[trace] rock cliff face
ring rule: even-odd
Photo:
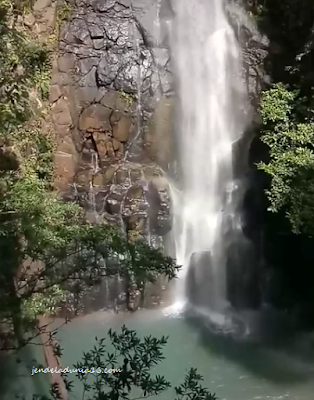
[[[58,140],[58,147],[55,158],[57,176],[56,187],[64,198],[79,201],[85,208],[87,217],[92,221],[106,221],[120,225],[131,239],[148,238],[154,246],[161,246],[163,236],[171,230],[171,215],[168,183],[165,174],[173,164],[174,144],[173,128],[174,98],[168,41],[169,30],[173,13],[170,0],[74,0],[72,16],[60,33],[59,58],[54,66],[50,97]],[[257,103],[263,80],[263,62],[267,46],[243,11],[234,2],[228,9],[230,17],[243,47],[244,61],[244,72],[253,112]],[[249,130],[238,145],[237,174],[242,177],[250,169],[243,153],[247,154],[253,137],[253,131]]]
[[[162,170],[167,170],[172,160],[172,134],[173,90],[169,51],[167,46],[169,25],[172,15],[170,1],[140,0],[76,0],[73,5],[73,11],[70,21],[62,28],[59,50],[59,59],[54,67],[50,99],[53,105],[53,115],[59,143],[56,155],[57,178],[56,187],[66,196],[77,196],[89,213],[123,222],[127,231],[134,231],[135,226],[150,227],[157,235],[164,235],[171,227],[167,186]],[[228,11],[244,49],[245,76],[252,105],[256,105],[263,80],[263,61],[267,44],[258,34],[254,26],[241,10],[234,3]]]
[[[243,7],[243,1],[235,0],[228,3],[227,10],[230,21],[233,26],[238,39],[242,46],[243,54],[243,62],[245,79],[250,101],[255,111],[259,100],[259,95],[264,85],[265,78],[264,67],[264,60],[268,54],[268,47],[269,43],[268,39],[259,32],[256,23],[253,19]]]
[[[104,219],[120,224],[130,237],[146,235],[156,240],[171,230],[170,203],[168,185],[163,172],[171,161],[171,142],[169,132],[171,128],[172,96],[171,74],[169,67],[169,54],[165,44],[166,38],[159,35],[161,31],[155,22],[161,11],[155,1],[101,0],[77,0],[73,5],[73,13],[70,20],[62,29],[59,48],[59,58],[53,72],[51,99],[55,126],[58,137],[58,150],[56,154],[57,186],[63,196],[77,199],[85,208],[89,219]],[[164,19],[172,11],[164,9]],[[160,18],[160,24],[166,22]]]
[[[256,169],[254,161],[252,162],[256,142],[260,142],[258,136],[260,122],[257,110],[259,104],[260,94],[268,80],[264,67],[264,63],[267,56],[269,43],[268,39],[259,32],[255,22],[243,8],[241,3],[236,0],[228,8],[230,18],[242,47],[244,74],[247,87],[248,99],[250,103],[249,122],[247,129],[242,138],[235,146],[235,176],[241,182],[243,203],[238,211],[242,216],[242,227],[244,235],[232,242],[228,250],[228,291],[229,299],[235,308],[259,308],[262,300],[261,285],[261,280],[263,253],[260,207],[259,203],[261,199],[259,176],[256,175]]]

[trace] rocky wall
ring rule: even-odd
[[[246,109],[247,117],[247,128],[236,147],[236,152],[235,175],[240,176],[249,173],[250,169],[249,155],[252,142],[256,136],[257,128],[260,122],[259,119],[258,109],[260,97],[260,93],[268,82],[268,77],[265,72],[264,61],[268,55],[269,39],[259,31],[256,22],[243,6],[242,1],[235,0],[230,2],[227,9],[230,21],[234,28],[237,37],[242,49],[243,73],[243,78],[245,82],[248,95],[248,100],[249,104]],[[243,158],[243,154],[248,155]]]
[[[236,235],[227,248],[228,259],[227,264],[227,282],[229,299],[232,305],[237,308],[259,308],[262,301],[261,287],[260,283],[263,266],[263,238],[260,221],[261,220],[260,205],[261,194],[257,192],[256,187],[260,185],[259,178],[256,174],[256,167],[252,160],[252,152],[254,152],[255,144],[259,139],[259,118],[258,109],[261,92],[269,81],[264,68],[265,59],[268,55],[269,39],[259,32],[255,19],[243,7],[243,1],[234,0],[228,7],[230,19],[242,48],[243,68],[243,73],[247,88],[249,107],[247,107],[248,113],[248,121],[247,128],[242,137],[234,146],[234,173],[241,193],[237,212],[241,217],[241,235]]]
[[[170,0],[76,0],[71,2],[72,12],[69,20],[61,29],[59,41],[59,55],[53,69],[50,98],[54,123],[59,146],[55,155],[56,175],[56,187],[63,198],[77,201],[84,207],[88,220],[95,222],[105,221],[120,225],[131,239],[146,238],[159,247],[162,237],[171,230],[171,215],[168,183],[165,174],[173,163],[174,146],[173,123],[174,104],[173,81],[171,70],[168,37],[173,15]],[[255,111],[264,80],[263,61],[267,53],[267,41],[257,31],[255,26],[235,0],[228,8],[230,18],[243,49],[244,68],[243,77],[246,81],[250,105],[248,118],[256,117]],[[236,158],[235,169],[236,176],[241,178],[250,172],[247,156],[255,130],[249,128],[235,149]],[[106,297],[108,290],[103,288],[101,296]]]
[[[51,92],[50,97],[55,127],[58,137],[58,147],[55,157],[57,178],[56,185],[62,196],[77,200],[84,206],[89,219],[111,221],[121,225],[130,237],[147,236],[157,239],[167,233],[171,228],[170,203],[168,184],[163,172],[171,161],[171,141],[169,133],[171,126],[172,101],[171,76],[168,51],[156,20],[160,10],[157,2],[150,0],[77,0],[72,4],[73,12],[68,22],[64,25],[60,34],[59,57],[53,71]]]

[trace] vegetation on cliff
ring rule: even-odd
[[[255,17],[260,31],[269,38],[268,56],[264,64],[264,72],[268,79],[261,97],[260,110],[261,121],[259,134],[260,142],[254,156],[259,170],[256,174],[266,195],[261,212],[264,216],[262,224],[264,248],[263,254],[267,267],[262,273],[269,276],[265,279],[269,282],[264,290],[268,292],[266,301],[278,307],[292,311],[295,316],[311,321],[314,311],[314,299],[312,290],[314,279],[312,264],[314,260],[313,247],[313,226],[314,217],[312,204],[314,184],[313,163],[313,118],[314,76],[312,70],[314,59],[314,32],[313,27],[314,15],[313,2],[309,0],[300,1],[290,0],[248,0],[247,4],[250,11]],[[262,199],[264,195],[260,192],[256,194]]]
[[[86,222],[83,211],[75,204],[60,201],[53,189],[54,174],[53,163],[53,153],[55,149],[55,137],[49,117],[48,97],[52,50],[51,46],[39,42],[32,32],[26,33],[20,18],[25,10],[30,11],[32,1],[0,1],[0,262],[0,325],[0,350],[20,349],[32,341],[35,332],[42,333],[38,320],[40,316],[56,314],[62,306],[71,304],[78,308],[80,298],[87,288],[97,286],[104,277],[119,276],[127,283],[126,292],[131,284],[143,291],[146,282],[154,282],[162,273],[170,279],[175,277],[178,268],[173,260],[142,242],[131,242],[114,227],[107,225],[91,225]],[[124,327],[121,333],[108,332],[115,352],[106,352],[104,340],[100,340],[94,350],[84,355],[84,359],[76,366],[86,368],[121,364],[122,373],[116,374],[101,374],[93,377],[95,382],[89,383],[90,374],[78,374],[78,378],[83,382],[83,397],[90,392],[93,399],[129,399],[134,390],[138,390],[143,398],[158,394],[170,387],[170,383],[162,376],[151,377],[151,368],[163,359],[161,350],[168,340],[148,337],[141,341],[135,333]],[[201,378],[193,368],[187,375],[183,384],[175,389],[177,399],[215,400],[216,396],[200,385]],[[68,16],[69,7],[62,7],[57,16],[57,26]],[[51,398],[60,398],[59,388],[56,384],[51,391]],[[60,355],[58,345],[54,350]],[[66,386],[71,391],[71,383]]]
[[[120,275],[130,286],[133,282],[142,290],[147,281],[154,281],[161,272],[170,278],[174,277],[178,268],[173,261],[142,242],[129,242],[116,230],[106,225],[91,225],[86,223],[81,209],[74,204],[61,202],[53,191],[53,154],[55,147],[55,136],[49,119],[48,100],[52,50],[49,44],[39,43],[31,32],[26,33],[19,17],[31,6],[31,1],[25,0],[14,1],[0,0],[0,260],[0,321],[3,328],[0,339],[0,350],[23,347],[33,336],[26,337],[24,333],[36,328],[38,316],[56,313],[62,305],[71,301],[77,306],[81,296],[88,287],[97,285],[104,277]],[[272,83],[262,93],[260,108],[261,123],[260,139],[268,148],[267,156],[258,163],[258,169],[270,178],[266,188],[268,211],[286,218],[266,219],[266,241],[272,245],[271,256],[266,250],[266,259],[282,274],[287,290],[280,292],[280,307],[290,307],[306,301],[314,311],[312,262],[314,225],[313,201],[314,197],[314,144],[313,99],[314,77],[312,69],[314,59],[313,6],[311,1],[279,0],[250,1],[250,6],[262,32],[270,38],[269,56],[264,68]],[[151,367],[162,359],[161,350],[166,341],[150,338],[140,341],[134,332],[124,329],[120,335],[110,332],[109,336],[121,362],[123,373],[119,374],[93,376],[94,383],[84,381],[84,391],[96,390],[96,399],[129,399],[132,389],[140,389],[144,397],[160,393],[171,385],[164,377],[152,378],[150,374]],[[200,378],[193,369],[186,378],[184,385],[175,389],[177,399],[216,399],[199,385]],[[88,353],[77,367],[112,364],[116,368],[116,359],[104,350],[103,340],[95,350]],[[67,17],[70,10],[66,5],[57,16],[58,26]],[[300,267],[300,278],[296,277],[295,268],[297,262]],[[133,100],[120,93],[130,105]],[[77,378],[85,380],[87,376],[79,373]],[[291,252],[297,255],[291,259]]]
[[[301,105],[297,98],[299,92],[289,90],[281,84],[277,84],[262,94],[260,115],[261,114],[263,124],[261,140],[269,147],[270,162],[260,162],[259,167],[271,177],[271,184],[267,192],[270,205],[269,210],[273,212],[283,211],[290,222],[294,233],[302,232],[312,237],[314,233],[314,214],[313,210],[314,194],[314,124],[309,117],[300,118],[298,109]]]
[[[53,153],[55,146],[55,138],[49,117],[49,105],[47,101],[51,63],[51,47],[40,42],[31,33],[27,34],[19,17],[29,2],[13,2],[0,0],[0,11],[1,48],[0,55],[0,256],[1,260],[0,277],[0,293],[1,297],[0,318],[5,327],[1,343],[1,349],[24,346],[30,339],[24,334],[36,326],[38,315],[55,313],[64,302],[72,300],[77,307],[82,293],[89,287],[97,285],[104,277],[120,275],[129,285],[134,284],[141,290],[147,281],[154,281],[161,273],[173,279],[178,268],[170,258],[165,257],[158,251],[141,242],[130,242],[114,228],[107,225],[91,225],[86,222],[82,210],[75,204],[61,202],[53,190]]]

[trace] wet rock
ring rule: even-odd
[[[169,1],[162,1],[158,4],[153,0],[138,0],[133,3],[133,8],[136,12],[138,21],[142,28],[145,39],[151,46],[162,47],[166,47],[167,43],[167,39],[169,32],[169,28],[165,22],[168,20],[170,20],[173,14],[170,3]],[[156,15],[160,14],[159,17],[161,26],[159,30],[155,28]],[[160,8],[158,11],[158,5]]]
[[[204,251],[202,252],[193,253],[191,256],[188,269],[188,276],[186,280],[186,288],[188,297],[191,303],[194,305],[208,308],[209,307],[214,305],[213,300],[215,297],[214,290],[215,290],[214,286],[212,266],[212,257],[210,251]]]
[[[121,143],[122,142],[117,141],[119,140],[113,139],[112,140],[113,149],[116,151],[120,149]]]
[[[132,185],[127,191],[124,205],[126,206],[124,207],[132,207],[133,200],[135,204],[136,199],[137,200],[142,200],[144,193],[143,187],[140,185]]]
[[[129,184],[130,171],[124,164],[120,165],[116,171],[115,176],[115,184],[120,185],[126,183],[124,182],[128,182]]]
[[[105,179],[106,184],[107,183],[111,183],[112,181],[116,170],[114,166],[110,166],[108,167],[104,170],[103,175]]]
[[[126,48],[123,52],[115,46],[107,50],[106,54],[102,58],[99,63],[97,69],[97,82],[99,86],[108,86],[112,85],[116,90],[131,94],[137,94],[139,89],[144,93],[150,90],[152,83],[151,77],[155,72],[153,70],[153,59],[149,50],[140,50],[138,55],[135,50]]]
[[[155,111],[151,119],[148,132],[146,134],[146,139],[148,154],[151,159],[157,161],[166,170],[168,165],[172,161],[173,153],[173,140],[174,122],[173,118],[174,110],[173,99],[171,98],[162,97],[158,103]]]
[[[92,181],[93,177],[93,171],[89,169],[88,169],[81,171],[76,175],[75,180],[76,184],[82,189],[83,189],[88,192],[90,188],[90,185]]]
[[[113,158],[115,158],[115,153],[113,144],[112,140],[108,140],[106,143],[107,153],[108,157]]]
[[[110,141],[111,137],[108,133],[101,132],[97,132],[93,134],[93,138],[95,142],[97,150],[97,152],[101,160],[105,158],[107,156],[109,149],[108,142]]]
[[[230,22],[234,25],[235,31],[242,46],[242,50],[244,67],[245,78],[248,92],[251,103],[254,107],[257,105],[260,93],[263,88],[265,75],[263,67],[263,63],[268,54],[269,40],[258,31],[256,23],[243,8],[235,3],[230,4],[226,7],[230,16]]]
[[[140,53],[141,66],[138,65],[138,55],[133,52],[129,52],[123,55],[124,58],[120,62],[122,65],[117,74],[114,81],[114,86],[117,90],[121,90],[127,93],[132,93],[137,94],[139,89],[144,93],[149,91],[152,86],[152,76],[154,72],[152,70],[153,59],[150,51],[146,50],[142,50]]]
[[[168,182],[165,178],[161,177],[153,177],[149,183],[147,188],[147,192],[146,196],[149,206],[149,216],[152,233],[163,236],[171,230],[172,224],[171,212],[170,208],[171,202],[169,191],[169,186]]]
[[[228,296],[234,307],[238,309],[245,308],[249,308],[253,309],[259,307],[261,303],[261,296],[259,274],[260,273],[258,269],[259,264],[253,243],[244,237],[241,238],[233,237],[225,249],[227,256]]]
[[[94,170],[96,166],[97,154],[93,149],[83,148],[84,149],[80,152],[79,169],[80,170],[85,170],[87,169]]]
[[[111,131],[111,126],[109,120],[112,110],[103,106],[98,104],[94,104],[84,110],[80,116],[79,121],[79,130],[90,132],[95,131]]]
[[[124,196],[123,192],[121,193],[118,188],[114,188],[116,189],[112,190],[106,199],[106,205],[105,203],[106,211],[111,214],[116,214],[120,215],[121,209],[121,204],[123,200]]]
[[[119,294],[118,299],[118,304],[122,304],[126,301],[127,295],[124,291],[123,293]]]
[[[141,235],[149,225],[152,233],[163,234],[167,233],[171,229],[170,200],[166,180],[160,177],[158,181],[155,175],[147,175],[147,181],[145,175],[145,169],[143,170],[141,165],[124,163],[116,168],[112,166],[100,170],[96,173],[91,169],[87,169],[80,172],[76,175],[76,180],[78,187],[85,188],[86,191],[90,191],[91,185],[99,190],[102,194],[106,193],[106,197],[101,199],[101,193],[98,197],[98,204],[102,203],[102,209],[112,215],[122,216],[127,230],[137,231]],[[161,174],[157,167],[155,167],[157,173]],[[107,185],[111,183],[111,188]]]
[[[92,183],[93,187],[103,187],[105,183],[105,179],[104,175],[100,172],[96,173],[98,174],[93,175],[92,179]]]
[[[132,169],[129,171],[129,175],[128,175],[130,179],[131,183],[134,183],[141,180],[143,177],[143,170],[138,168],[139,169]]]

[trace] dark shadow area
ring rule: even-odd
[[[0,352],[0,393],[1,399],[5,399],[6,397],[6,393],[8,393],[12,384],[13,378],[9,375],[8,371],[13,371],[14,369],[15,364],[9,354]]]
[[[258,171],[255,164],[261,161],[269,163],[269,148],[260,142],[260,132],[261,126],[258,122],[255,127],[255,137],[249,150],[250,180],[250,186],[244,202],[244,211],[246,218],[245,234],[252,240],[258,250],[260,262],[257,277],[263,302],[282,310],[286,310],[295,317],[304,329],[312,329],[314,318],[314,293],[313,289],[314,277],[313,260],[314,262],[313,239],[303,235],[295,235],[283,208],[279,213],[274,214],[267,211],[269,203],[264,191],[270,187],[270,179],[262,171]],[[295,1],[291,0],[248,0],[243,3],[258,27],[258,31],[269,39],[266,58],[261,66],[262,74],[268,79],[264,82],[263,89],[267,89],[273,84],[280,82],[288,86],[290,90],[297,89],[298,95],[294,103],[293,118],[296,122],[306,122],[312,119],[314,76],[313,72],[314,54],[314,9],[312,0]],[[309,191],[310,187],[300,187],[299,192],[304,193],[312,200],[312,195]],[[300,203],[300,208],[306,208],[307,204]],[[294,188],[299,182],[293,182]],[[311,211],[312,201],[308,207]]]
[[[258,331],[259,327],[256,328],[257,336],[253,333],[246,338],[245,337],[238,339],[233,336],[215,333],[210,327],[207,320],[194,315],[186,316],[186,322],[188,326],[199,334],[199,340],[203,348],[209,352],[225,358],[230,361],[238,364],[245,368],[249,373],[281,385],[304,383],[313,379],[314,363],[314,351],[310,352],[306,348],[302,354],[301,348],[297,349],[293,346],[296,343],[297,335],[290,326],[289,332],[284,336],[283,331],[287,325],[287,321],[277,321],[278,326],[264,325],[264,331]],[[261,318],[259,322],[263,324],[267,321]]]

